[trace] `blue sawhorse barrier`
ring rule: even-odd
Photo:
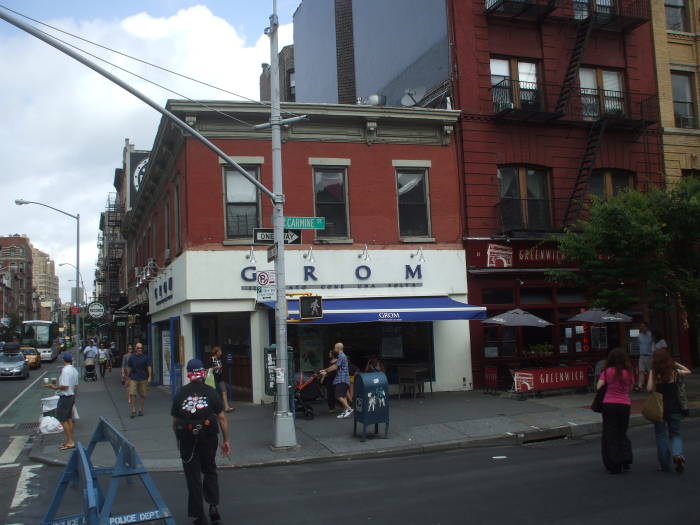
[[[48,510],[41,525],[113,525],[131,523],[139,523],[162,520],[169,525],[175,525],[175,521],[160,495],[153,481],[141,461],[133,445],[103,417],[100,420],[87,449],[81,443],[77,444],[62,475]],[[124,514],[112,515],[111,510],[115,502],[120,479],[125,478],[128,482],[132,481],[134,476],[139,478],[156,508]],[[57,513],[69,484],[79,484],[83,498],[83,513],[56,518]],[[99,442],[109,442],[117,458],[112,468],[97,468],[92,465],[91,456],[96,446]],[[103,474],[111,478],[105,495],[102,491],[97,479]]]

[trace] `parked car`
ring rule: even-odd
[[[29,376],[29,368],[23,354],[21,352],[12,354],[4,353],[0,354],[0,378],[19,377],[26,380]]]
[[[41,367],[41,357],[37,350],[33,348],[22,348],[22,352],[28,365],[30,369],[38,368]]]

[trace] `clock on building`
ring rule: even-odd
[[[134,188],[138,191],[142,180],[145,173],[146,169],[149,159],[147,156],[146,158],[139,162],[134,170],[133,175],[133,182]]]

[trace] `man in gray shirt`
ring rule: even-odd
[[[653,343],[652,334],[647,323],[642,321],[639,327],[639,333],[638,337],[639,351],[638,384],[637,386],[640,391],[646,383],[646,374],[650,372],[652,363]]]

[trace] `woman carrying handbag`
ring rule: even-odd
[[[596,389],[599,390],[605,386],[606,390],[603,400],[602,410],[603,426],[601,445],[603,463],[610,474],[619,474],[630,469],[633,458],[631,444],[627,434],[629,424],[631,400],[630,394],[634,381],[630,359],[626,352],[619,348],[615,348],[609,354],[604,369],[597,382]]]
[[[673,461],[676,472],[683,473],[685,466],[685,459],[683,455],[683,444],[680,432],[681,420],[687,413],[687,401],[679,392],[679,386],[683,380],[683,376],[690,374],[690,370],[681,364],[674,361],[666,348],[661,348],[654,352],[652,360],[652,369],[647,382],[647,389],[650,393],[655,391],[663,395],[663,421],[654,423],[658,459],[661,472],[669,472]]]

